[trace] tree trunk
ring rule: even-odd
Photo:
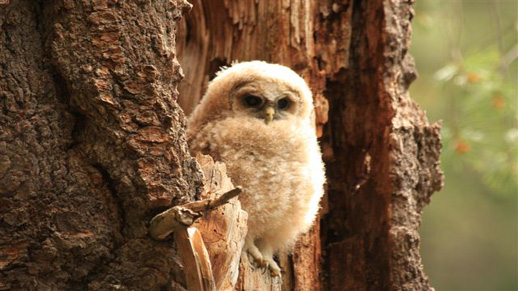
[[[176,102],[177,94],[176,87],[181,79],[179,65],[175,58],[175,38],[176,24],[190,5],[183,0],[165,1],[119,1],[115,0],[51,1],[15,0],[0,6],[1,31],[0,36],[1,91],[0,132],[0,290],[168,290],[182,282],[181,264],[171,241],[155,243],[147,235],[147,224],[159,208],[192,200],[201,189],[201,176],[199,166],[189,154],[184,135],[185,117]]]
[[[186,287],[182,266],[173,241],[155,242],[147,234],[148,221],[166,207],[198,199],[203,186],[200,167],[190,155],[184,138],[185,112],[189,113],[202,96],[208,82],[219,68],[232,62],[259,59],[286,65],[297,71],[308,81],[315,97],[315,117],[328,172],[327,195],[322,203],[321,220],[297,244],[292,255],[280,254],[283,281],[251,268],[243,256],[238,281],[221,286],[236,284],[237,290],[431,290],[420,261],[418,228],[422,211],[432,193],[441,187],[442,175],[438,167],[440,146],[438,125],[429,125],[423,113],[409,98],[407,88],[416,76],[408,50],[412,13],[411,3],[395,1],[278,1],[257,1],[195,0],[193,8],[178,28],[178,53],[186,79],[181,83],[182,74],[176,58],[176,26],[190,6],[185,0],[153,1],[86,0],[78,1],[0,0],[0,272],[0,290],[181,290]],[[177,101],[179,82],[181,98]]]
[[[440,189],[443,176],[438,167],[440,147],[439,124],[429,125],[424,114],[409,97],[407,89],[416,76],[412,58],[407,52],[411,33],[410,21],[413,15],[412,3],[399,1],[226,1],[222,0],[206,1],[196,0],[192,10],[180,27],[178,41],[179,58],[187,78],[180,86],[180,105],[188,114],[201,98],[208,82],[222,66],[237,60],[242,61],[258,59],[286,65],[300,73],[311,86],[315,99],[316,124],[328,172],[327,195],[322,203],[321,219],[308,234],[301,237],[292,254],[280,256],[284,282],[273,280],[243,264],[237,290],[320,290],[431,290],[420,260],[418,228],[423,207],[427,204],[432,193]],[[322,125],[329,120],[328,124],[323,131]]]

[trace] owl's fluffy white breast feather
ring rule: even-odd
[[[304,80],[291,70],[283,66],[254,61],[234,65],[230,68],[223,70],[210,84],[204,97],[189,119],[187,134],[192,153],[201,152],[210,154],[215,159],[223,162],[227,165],[228,173],[235,185],[244,187],[244,193],[239,196],[243,207],[249,214],[249,239],[268,243],[275,250],[286,248],[293,244],[299,234],[308,230],[317,214],[325,180],[324,169],[316,136],[310,116],[313,108],[311,93]],[[247,82],[257,84],[260,88],[277,92],[278,88],[287,88],[299,98],[299,108],[296,114],[285,116],[268,124],[262,119],[252,116],[247,116],[233,110],[234,89]],[[270,258],[270,263],[274,264],[267,247],[263,254]]]
[[[243,207],[249,214],[249,234],[269,241],[276,250],[290,246],[299,234],[308,230],[312,223],[318,210],[320,198],[323,194],[324,172],[320,152],[313,129],[307,121],[289,120],[280,120],[267,125],[262,121],[255,118],[228,118],[205,126],[192,141],[191,149],[200,149],[208,147],[208,152],[216,159],[226,163],[228,172],[235,184],[243,186],[244,192],[240,197]]]

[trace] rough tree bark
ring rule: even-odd
[[[0,176],[0,290],[168,290],[183,283],[181,265],[171,241],[155,243],[147,235],[147,224],[158,208],[190,201],[201,191],[201,171],[189,153],[184,137],[185,117],[175,101],[178,95],[176,87],[181,79],[179,65],[175,58],[175,38],[176,24],[190,5],[184,0],[159,1],[71,0],[53,1],[15,0],[0,6]]]
[[[180,86],[180,105],[188,114],[201,97],[208,83],[220,66],[227,65],[236,60],[242,61],[258,59],[287,65],[301,74],[309,83],[314,93],[316,120],[328,172],[328,196],[324,199],[321,221],[306,235],[301,238],[292,255],[280,255],[284,282],[272,281],[268,276],[243,266],[238,290],[276,290],[280,288],[287,290],[431,290],[420,260],[418,227],[422,210],[433,192],[439,190],[442,184],[442,174],[439,169],[439,124],[429,125],[424,114],[408,96],[408,87],[416,76],[412,58],[407,52],[410,41],[412,10],[412,1],[313,1],[309,0],[291,1],[196,1],[192,10],[180,27],[178,41],[179,58],[187,78]],[[329,118],[328,124],[322,132],[322,126]]]
[[[181,100],[176,90],[182,75],[176,56],[176,26],[190,5],[184,0],[155,1],[85,0],[13,0],[0,3],[0,290],[181,290],[185,285],[181,264],[172,241],[154,242],[147,235],[148,220],[165,207],[198,199],[202,189],[201,168],[189,154],[184,136],[185,117],[180,105],[187,114],[201,97],[207,83],[220,66],[235,60],[261,59],[290,66],[306,78],[316,97],[316,121],[328,170],[328,194],[323,204],[322,219],[297,245],[292,255],[280,255],[284,276],[282,282],[242,264],[237,289],[306,290],[431,290],[420,261],[418,227],[422,209],[443,181],[437,164],[440,147],[438,125],[429,125],[423,113],[409,98],[407,90],[415,75],[411,57],[407,54],[412,14],[411,1],[350,1],[278,0],[258,1],[196,0],[179,33],[178,48],[186,79],[181,88]],[[329,121],[323,130],[326,120],[329,103]]]

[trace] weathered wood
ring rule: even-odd
[[[238,290],[269,288],[304,290],[332,289],[341,290],[345,286],[354,290],[394,290],[431,289],[420,261],[418,228],[422,209],[428,202],[430,195],[441,187],[442,175],[438,167],[440,146],[438,125],[430,125],[423,113],[408,96],[408,87],[416,76],[411,56],[407,53],[410,35],[410,21],[413,14],[411,2],[391,1],[310,1],[206,1],[196,0],[192,11],[180,26],[178,44],[178,53],[188,81],[180,87],[181,97],[179,102],[188,114],[202,95],[208,82],[219,68],[236,60],[243,61],[257,59],[280,63],[294,69],[308,81],[315,97],[316,125],[328,171],[328,194],[322,203],[321,224],[302,238],[295,248],[292,256],[281,254],[280,259],[283,270],[283,282],[273,282],[248,264],[243,264]]]
[[[178,247],[178,251],[183,263],[188,291],[216,291],[216,283],[215,283],[212,269],[210,259],[201,234],[199,230],[195,227],[187,227],[177,229],[174,235],[176,243]]]
[[[313,49],[312,25],[314,16],[312,8],[314,4],[307,1],[298,2],[291,4],[278,1],[198,1],[193,1],[193,10],[187,15],[179,30],[178,45],[178,55],[186,76],[186,82],[180,87],[181,97],[179,102],[186,113],[189,113],[201,97],[208,82],[222,66],[227,65],[236,60],[242,61],[258,59],[287,65],[299,73],[311,84],[323,84],[325,77],[316,68],[312,59]],[[310,232],[314,235],[305,239],[312,244],[298,244],[295,251],[311,256],[312,260],[299,260],[295,262],[294,273],[283,273],[283,280],[290,285],[305,286],[303,290],[314,290],[319,288],[319,279],[320,251],[314,248],[320,241],[318,232]],[[256,268],[247,263],[241,262],[238,290],[279,290],[282,284],[282,280],[273,279],[261,268]],[[317,117],[320,131],[327,115],[327,103],[323,95],[324,86],[312,86],[314,95],[319,102]],[[293,263],[285,254],[281,254],[280,261]]]
[[[230,180],[226,174],[226,169],[224,164],[214,162],[211,157],[198,153],[197,160],[202,167],[204,175],[204,192],[199,196],[203,199],[182,205],[175,206],[155,216],[150,222],[149,231],[152,238],[159,240],[164,239],[173,232],[184,267],[184,272],[189,290],[217,290],[232,290],[236,283],[238,272],[238,264],[246,233],[246,212],[242,211],[238,200],[234,199],[242,192],[241,187],[233,188]],[[206,217],[191,227],[197,219],[203,216],[202,211]],[[204,239],[208,242],[209,252],[205,246]],[[223,205],[221,210],[215,209]],[[224,191],[223,195],[216,194]]]
[[[157,215],[150,221],[149,232],[150,236],[154,239],[159,240],[165,239],[170,234],[177,230],[191,226],[198,218],[202,216],[201,211],[210,211],[229,202],[229,200],[234,198],[242,192],[242,190],[239,186],[235,188],[226,192],[219,196],[214,198],[200,200],[181,205],[175,206]]]
[[[236,199],[232,199],[226,204],[212,211],[206,213],[194,226],[198,228],[202,234],[209,253],[216,284],[218,290],[233,290],[236,284],[237,280],[240,257],[247,231],[247,213],[241,209],[240,202]],[[226,192],[234,188],[226,173],[225,165],[214,161],[209,156],[205,156],[198,154],[197,159],[200,164],[204,174],[204,181],[205,187],[201,198],[208,199],[213,199],[217,193]]]
[[[347,49],[337,51],[339,55],[321,54],[327,77],[326,96],[330,103],[329,122],[323,137],[323,148],[327,149],[328,187],[328,213],[322,220],[322,234],[325,253],[324,270],[328,275],[324,288],[335,290],[346,287],[352,290],[431,290],[421,263],[419,252],[419,236],[417,232],[423,207],[429,202],[430,195],[442,187],[442,174],[438,167],[440,150],[439,125],[429,125],[423,112],[408,96],[408,86],[416,77],[412,57],[407,53],[411,32],[410,21],[413,16],[412,3],[396,1],[348,1],[338,8],[341,18],[331,14],[320,21],[316,41],[323,44],[320,49],[325,51],[332,36],[342,36],[349,45]],[[348,61],[335,63],[337,57]],[[350,17],[350,21],[344,23],[343,17]]]

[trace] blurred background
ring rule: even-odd
[[[425,271],[436,290],[518,290],[518,115],[518,0],[483,1],[477,0],[446,0],[442,1],[422,0],[416,1],[411,52],[415,59],[420,78],[411,86],[411,95],[426,112],[431,123],[442,119],[442,132],[443,148],[441,167],[445,174],[445,185],[442,191],[433,195],[431,203],[425,210],[421,229],[421,249]]]

